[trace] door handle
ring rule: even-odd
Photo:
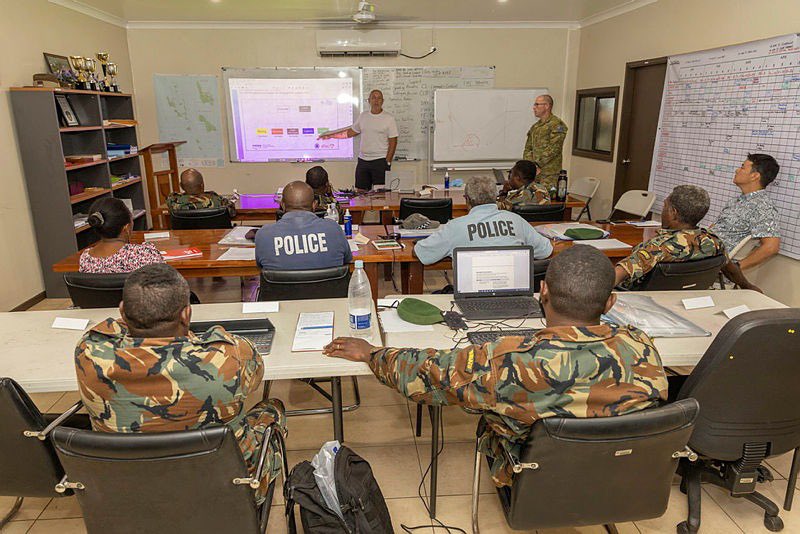
[[[629,159],[624,159],[620,162],[625,165],[629,164],[631,160]]]

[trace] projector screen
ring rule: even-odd
[[[352,160],[354,155],[354,139],[317,139],[322,133],[351,126],[360,110],[360,72],[356,69],[251,69],[238,71],[224,69],[223,81],[227,95],[230,152],[232,162],[247,162],[334,160]]]

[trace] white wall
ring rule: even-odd
[[[2,0],[0,22],[0,90],[3,94],[0,100],[0,250],[4,251],[0,265],[0,310],[9,310],[43,291],[43,286],[21,161],[14,129],[8,87],[30,85],[34,73],[47,72],[42,53],[47,52],[66,56],[78,54],[92,57],[97,51],[107,51],[120,68],[119,81],[122,89],[131,89],[130,63],[125,29],[80,14],[42,0]]]
[[[800,31],[800,2],[795,0],[660,0],[645,7],[582,29],[578,64],[577,89],[611,86],[624,86],[625,64],[629,62],[690,52]],[[800,262],[779,255],[761,267],[746,273],[751,280],[765,290],[768,295],[789,305],[800,306]],[[601,185],[591,211],[598,217],[610,211],[616,162],[605,162],[579,157],[572,157],[570,177],[595,176],[601,180]]]

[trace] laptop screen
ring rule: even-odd
[[[522,246],[518,247],[482,248],[456,248],[453,253],[453,260],[455,283],[454,293],[468,295],[494,295],[533,294],[532,281],[532,247]]]

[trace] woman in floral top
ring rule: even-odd
[[[130,244],[130,237],[132,226],[132,217],[131,213],[123,202],[116,198],[106,197],[98,200],[92,204],[87,222],[100,235],[100,241],[93,247],[84,251],[80,257],[79,266],[80,272],[95,273],[125,273],[133,271],[145,265],[165,262],[159,251],[154,245],[149,243],[139,244]]]

